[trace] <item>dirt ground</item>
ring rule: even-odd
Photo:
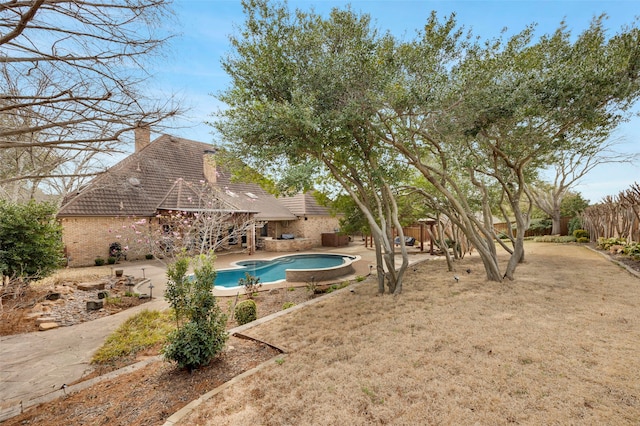
[[[458,283],[439,261],[420,264],[408,273],[401,297],[376,297],[373,281],[355,286],[355,293],[348,292],[252,329],[251,335],[284,346],[291,352],[283,363],[264,370],[222,392],[183,420],[180,425],[232,425],[251,424],[274,425],[343,425],[347,418],[350,425],[392,424],[396,425],[439,424],[525,424],[640,425],[640,358],[637,353],[640,342],[640,279],[600,255],[578,245],[527,243],[527,262],[518,268],[515,282],[487,283],[478,258],[467,259],[457,267]]]
[[[199,407],[179,424],[186,425],[232,425],[249,424],[282,425],[321,424],[325,425],[414,424],[640,424],[640,358],[636,355],[640,342],[640,279],[582,246],[527,243],[527,261],[518,268],[515,282],[488,283],[478,258],[467,258],[456,267],[456,272],[447,272],[444,261],[430,261],[412,267],[407,273],[403,295],[376,297],[376,283],[372,279],[352,285],[352,289],[249,330],[247,334],[285,349],[288,354],[261,371],[233,385]],[[259,343],[231,338],[228,349],[208,367],[190,375],[162,361],[28,411],[2,425],[46,424],[59,425],[83,424],[158,425],[179,408],[237,374],[277,355],[273,349]],[[308,298],[302,289],[295,292],[261,293],[258,302],[260,316],[281,309],[284,302]],[[218,301],[223,309],[229,301]]]

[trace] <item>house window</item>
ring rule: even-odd
[[[235,232],[234,227],[232,227],[228,229],[228,236],[229,234],[228,243],[230,245],[237,245],[238,243],[238,241],[237,236]]]
[[[260,236],[263,237],[267,237],[268,235],[268,222],[266,223],[264,223],[263,227],[261,229]]]

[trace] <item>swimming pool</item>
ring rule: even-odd
[[[214,283],[216,287],[230,288],[238,286],[239,279],[244,278],[246,273],[259,278],[261,284],[272,283],[285,280],[299,282],[311,281],[312,277],[317,281],[325,280],[349,274],[353,271],[352,262],[360,257],[338,254],[323,254],[304,254],[283,256],[268,260],[249,260],[236,262],[237,268],[218,270]]]

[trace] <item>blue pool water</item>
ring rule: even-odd
[[[228,288],[233,287],[237,287],[239,279],[244,278],[246,273],[260,278],[260,283],[266,283],[278,281],[286,279],[286,275],[285,271],[288,269],[322,269],[343,265],[345,257],[349,258],[350,256],[325,254],[300,254],[280,257],[272,260],[248,260],[235,263],[241,268],[219,270],[214,281],[215,286]]]

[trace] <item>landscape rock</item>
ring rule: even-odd
[[[43,323],[39,324],[38,328],[40,331],[44,331],[57,328],[59,327],[59,324],[54,322],[46,322],[48,323]]]
[[[91,282],[81,283],[77,285],[78,290],[88,291],[95,290],[104,290],[105,286],[105,282],[99,281],[101,282]]]
[[[54,323],[56,322],[56,318],[48,316],[44,317],[40,316],[42,317],[36,318],[36,324],[50,323]]]
[[[46,300],[52,301],[56,301],[60,299],[61,295],[61,293],[57,292],[54,292],[47,294],[45,297]]]
[[[87,311],[92,311],[99,310],[103,308],[103,300],[93,300],[91,301],[87,301],[86,303],[86,307]]]
[[[70,286],[65,284],[66,285],[57,285],[54,287],[54,291],[59,293],[62,295],[67,295],[72,293],[76,290],[74,288]]]

